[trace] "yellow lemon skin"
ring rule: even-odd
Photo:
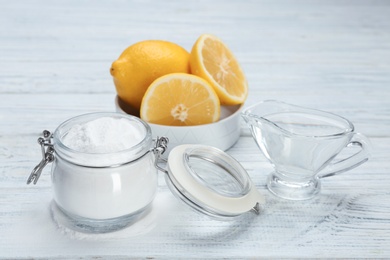
[[[189,63],[190,55],[186,50],[177,44],[161,40],[145,40],[134,44],[125,49],[118,59],[113,62],[110,70],[115,86],[119,98],[139,111],[141,105],[142,99],[147,89],[152,82],[161,76],[172,73],[190,73],[190,67]]]

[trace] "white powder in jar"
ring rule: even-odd
[[[68,132],[63,138],[63,143],[68,147],[79,152],[92,153],[109,153],[116,152],[128,149],[136,145],[142,141],[145,135],[145,131],[141,129],[139,123],[122,118],[102,117],[82,124],[77,124],[71,127]]]
[[[128,149],[145,141],[148,134],[147,128],[139,121],[116,117],[104,116],[92,120],[72,125],[61,139],[62,143],[73,150],[63,154],[67,160],[58,155],[52,166],[52,181],[54,192],[54,199],[57,205],[70,216],[95,220],[117,219],[119,227],[122,221],[127,222],[130,217],[143,211],[150,205],[154,198],[157,188],[157,170],[154,165],[154,153],[145,153],[149,148],[147,147],[135,154]],[[61,154],[62,147],[58,146],[57,154]],[[74,151],[83,152],[74,156]]]

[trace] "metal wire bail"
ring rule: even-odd
[[[165,173],[168,173],[167,170],[159,166],[158,163],[161,162],[161,161],[166,163],[166,160],[160,156],[167,150],[167,147],[169,140],[168,138],[163,136],[164,137],[157,137],[155,146],[152,150],[155,156],[154,166],[159,170]]]
[[[46,165],[54,161],[54,149],[53,145],[51,141],[52,139],[52,135],[50,131],[44,129],[43,133],[43,137],[39,137],[38,139],[38,143],[41,147],[42,156],[42,160],[40,162],[32,171],[27,181],[27,185],[31,183],[32,182],[36,184],[40,176],[42,171]]]

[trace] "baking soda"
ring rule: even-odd
[[[152,203],[157,189],[157,170],[154,165],[154,154],[149,151],[150,134],[144,124],[136,120],[129,120],[128,118],[112,116],[102,116],[95,119],[73,124],[61,138],[61,142],[72,151],[65,150],[61,145],[56,146],[56,153],[65,157],[57,156],[52,168],[52,181],[54,192],[54,199],[57,205],[70,216],[74,216],[79,225],[86,225],[83,219],[87,219],[88,225],[93,225],[95,220],[108,220],[107,229],[114,228],[128,222],[133,216],[141,213]],[[142,144],[146,147],[138,151],[129,149],[138,144]],[[101,226],[103,222],[98,222]]]
[[[142,141],[145,135],[144,131],[140,128],[139,123],[127,120],[123,118],[102,117],[82,124],[77,124],[71,127],[66,135],[63,139],[63,143],[68,147],[79,152],[92,153],[110,153],[129,149]]]

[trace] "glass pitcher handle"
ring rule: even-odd
[[[360,150],[354,154],[344,159],[335,162],[331,162],[327,167],[318,174],[318,178],[329,177],[347,171],[356,167],[360,165],[368,160],[370,156],[371,145],[367,137],[359,133],[355,133],[346,147],[359,146]]]

